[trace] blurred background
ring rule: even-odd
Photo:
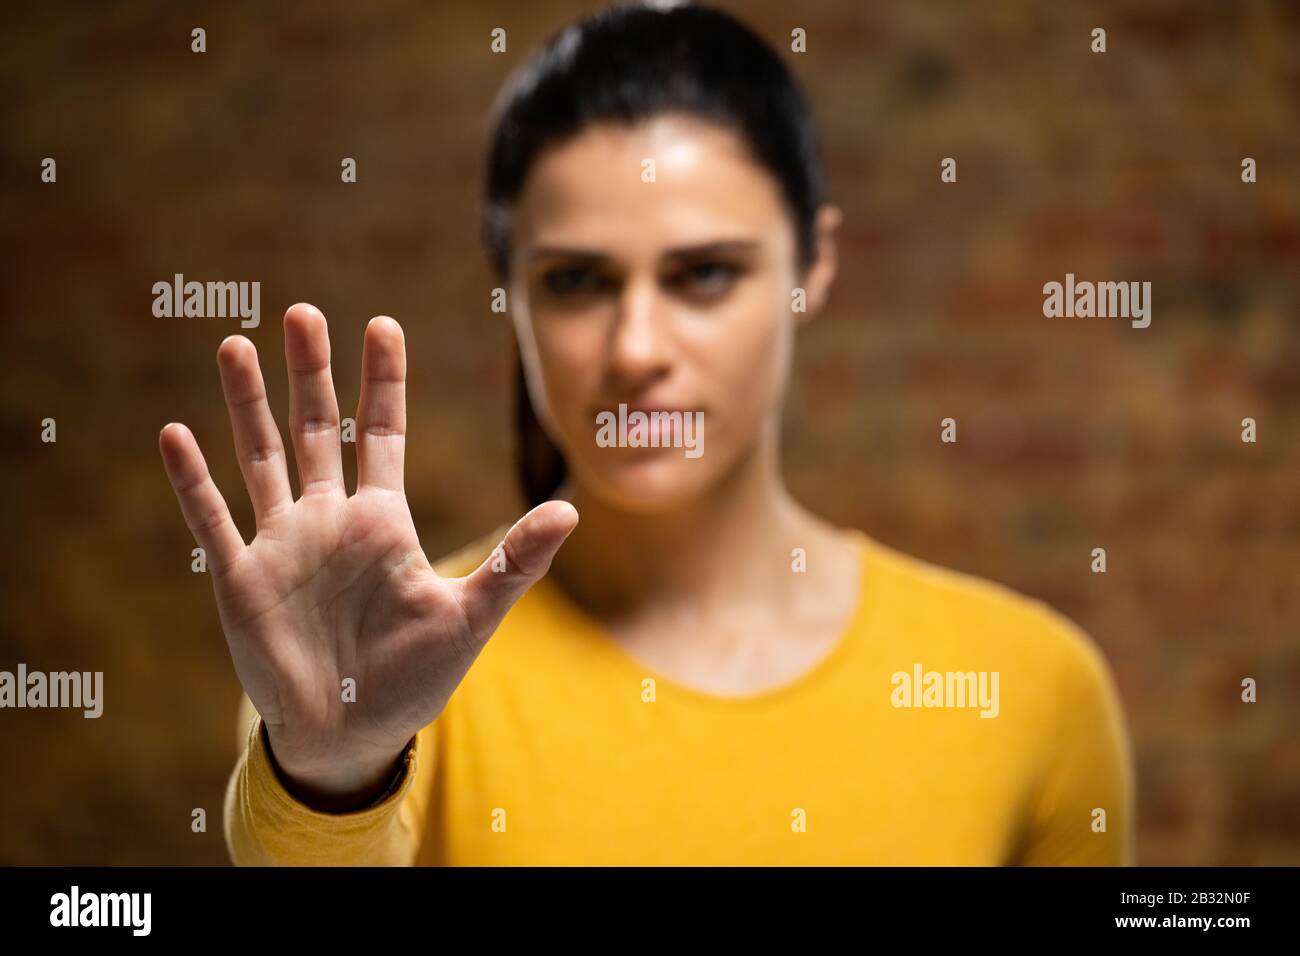
[[[1300,864],[1300,22],[1297,3],[1142,0],[1127,3],[723,2],[789,58],[820,122],[831,198],[844,208],[840,274],[827,311],[802,333],[787,418],[786,465],[795,494],[820,514],[921,558],[999,581],[1051,603],[1091,632],[1113,666],[1135,741],[1141,864]],[[254,527],[234,455],[214,358],[223,336],[242,331],[258,345],[276,418],[287,420],[281,316],[291,302],[310,300],[329,318],[341,411],[355,412],[362,328],[373,314],[401,320],[410,352],[408,494],[425,549],[434,560],[521,513],[511,462],[512,332],[488,304],[493,281],[478,243],[480,178],[488,109],[505,75],[551,32],[594,3],[483,0],[479,3],[21,5],[8,11],[0,56],[1,308],[0,669],[104,671],[105,715],[96,721],[70,710],[0,710],[0,864],[225,864],[220,805],[235,756],[237,685],[206,575],[191,572],[191,542],[160,464],[156,434],[171,419],[192,427],[246,537]],[[178,273],[189,279],[261,281],[261,327],[240,330],[236,319],[155,319],[151,286]],[[1070,272],[1082,280],[1152,281],[1153,323],[1042,317],[1042,286]],[[959,420],[959,443],[938,442],[940,418]],[[1107,548],[1108,573],[1089,572],[1093,547]],[[958,182],[939,182],[942,158],[958,159]],[[358,160],[358,183],[340,183],[342,158]],[[57,159],[57,185],[39,181],[42,158]],[[1242,678],[1257,679],[1259,702],[1240,702]],[[1242,418],[1258,421],[1258,443],[1241,443]],[[1092,28],[1107,29],[1107,53],[1090,52]],[[507,52],[490,53],[490,30],[507,30]],[[807,30],[807,53],[788,52],[795,27]],[[1257,160],[1258,183],[1241,182],[1242,158]],[[192,28],[206,29],[207,53],[191,53]],[[207,832],[191,832],[192,809],[207,809]],[[57,420],[57,443],[39,439],[45,417]]]

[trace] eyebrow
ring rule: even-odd
[[[752,240],[721,240],[688,246],[674,248],[665,253],[666,258],[688,258],[711,254],[744,253],[751,253],[759,249],[759,242]],[[559,257],[574,259],[593,263],[605,261],[609,258],[608,254],[598,251],[573,247],[551,246],[537,246],[528,251],[528,258]]]

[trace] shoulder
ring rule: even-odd
[[[1107,683],[1108,669],[1098,644],[1079,624],[1041,599],[995,581],[933,563],[905,553],[864,535],[868,572],[867,588],[876,588],[874,599],[895,633],[908,634],[910,642],[944,653],[973,653],[1014,670],[1035,672],[1039,677],[1071,684]]]
[[[1113,789],[1123,801],[1133,778],[1131,749],[1122,700],[1113,673],[1098,643],[1080,625],[1042,600],[988,579],[943,567],[868,540],[867,587],[875,587],[870,635],[878,649],[875,658],[892,671],[935,673],[986,673],[995,698],[997,745],[1010,753],[1023,746],[1031,762],[1054,787],[1087,794],[1093,784]]]

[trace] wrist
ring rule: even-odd
[[[342,768],[318,772],[294,771],[281,765],[275,756],[267,728],[263,725],[263,739],[271,766],[284,789],[297,800],[312,809],[327,813],[343,813],[361,810],[378,803],[394,790],[402,778],[413,739],[397,754],[378,760],[354,763]]]

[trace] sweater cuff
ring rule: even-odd
[[[250,724],[247,755],[247,779],[250,799],[254,804],[273,807],[277,815],[338,829],[370,829],[377,821],[395,813],[414,782],[420,749],[419,735],[414,735],[403,753],[398,771],[387,789],[368,804],[356,809],[337,813],[320,810],[305,804],[288,791],[279,777],[273,761],[263,719],[259,713]]]

